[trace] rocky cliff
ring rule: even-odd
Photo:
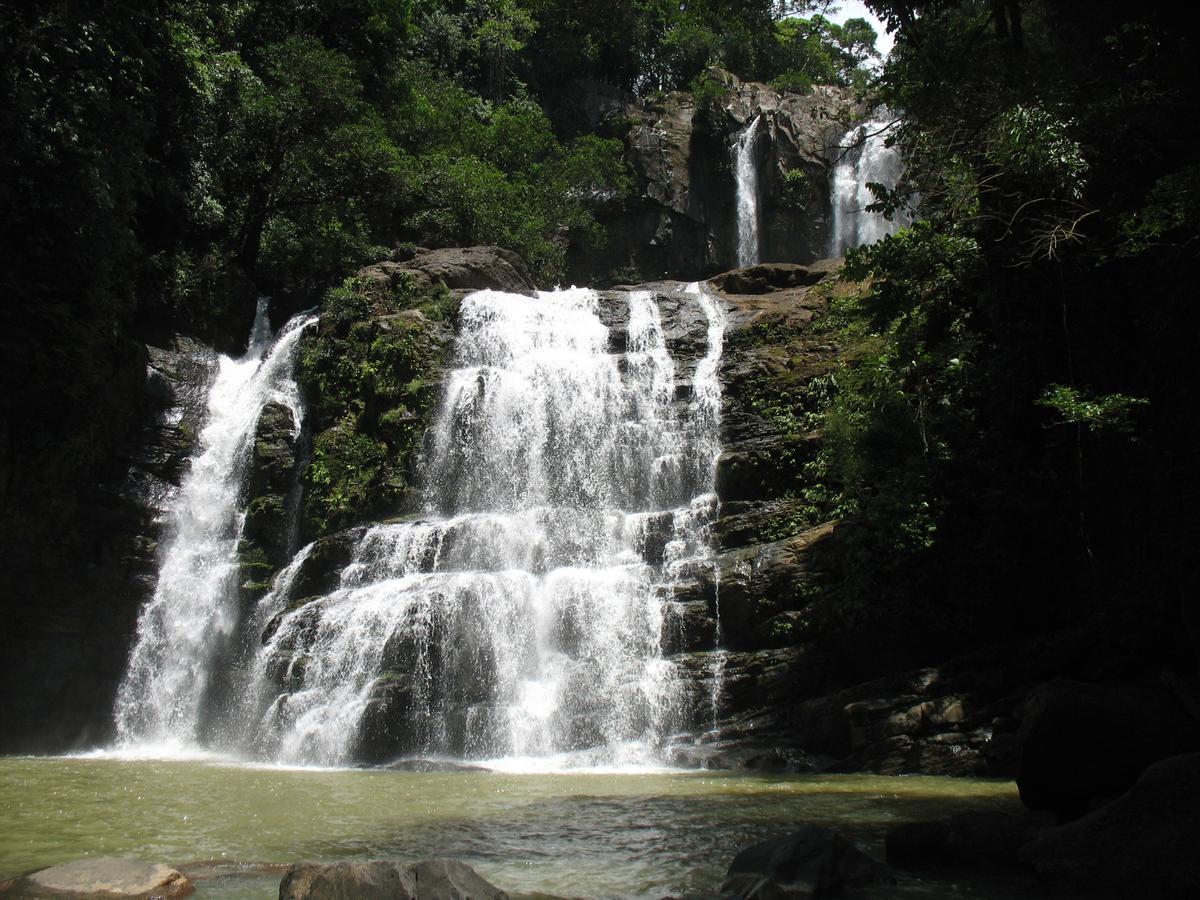
[[[757,167],[762,260],[808,263],[827,255],[830,223],[829,176],[836,141],[860,110],[849,90],[821,85],[806,95],[780,93],[761,83],[743,82],[721,69],[708,71],[709,91],[699,99],[691,93],[675,91],[637,101],[624,99],[600,85],[581,86],[580,108],[592,110],[589,125],[622,133],[636,184],[633,199],[611,204],[600,217],[610,236],[606,246],[573,247],[569,258],[569,278],[580,284],[609,284],[667,278],[691,280],[710,276],[737,263],[736,188],[731,155],[736,135],[757,117],[762,117],[754,151]]]
[[[112,703],[131,646],[139,608],[153,593],[157,572],[157,551],[167,511],[203,423],[207,388],[218,360],[215,351],[197,341],[177,335],[159,346],[135,344],[138,353],[113,387],[113,402],[131,422],[111,422],[118,441],[94,480],[80,489],[70,513],[54,519],[56,540],[35,540],[33,550],[26,549],[30,539],[39,537],[35,524],[26,522],[27,531],[6,542],[6,614],[0,683],[6,715],[0,750],[47,751],[87,746],[106,739],[112,728]]]

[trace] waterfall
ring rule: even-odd
[[[898,182],[903,168],[899,152],[886,146],[887,131],[891,124],[891,119],[878,117],[852,129],[844,135],[839,144],[842,155],[833,169],[831,191],[833,215],[831,256],[843,256],[846,250],[873,243],[911,223],[911,217],[901,210],[895,212],[891,220],[865,208],[877,199],[867,185],[877,183],[893,189]]]
[[[154,595],[140,612],[135,640],[118,694],[115,715],[119,743],[126,745],[194,746],[199,737],[206,698],[216,665],[227,648],[238,622],[237,548],[245,512],[239,506],[260,410],[269,402],[279,402],[291,409],[298,429],[302,412],[298,390],[292,377],[293,359],[303,329],[316,318],[303,315],[294,318],[272,339],[265,298],[260,300],[247,352],[240,359],[222,357],[208,397],[206,423],[199,436],[198,447],[170,509],[170,522]]]
[[[756,265],[759,260],[758,211],[758,178],[754,151],[761,115],[757,115],[738,135],[733,145],[734,165],[736,181],[736,197],[738,244],[737,253],[738,266]]]
[[[715,300],[694,286],[678,302],[697,306],[706,323],[706,353],[693,363],[672,358],[656,298],[637,291],[615,301],[583,288],[539,293],[536,298],[487,290],[468,295],[461,307],[454,365],[446,376],[441,407],[428,435],[423,474],[426,507],[420,520],[374,525],[360,537],[336,589],[325,596],[291,601],[277,585],[252,618],[266,625],[238,726],[251,753],[282,761],[336,765],[357,757],[419,753],[536,765],[625,765],[654,763],[684,716],[679,677],[662,649],[664,619],[678,573],[708,556],[721,397],[718,373],[726,314]],[[623,345],[613,313],[627,313]]]

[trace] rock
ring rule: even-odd
[[[265,580],[266,576],[286,563],[289,546],[289,525],[295,504],[289,502],[289,496],[298,490],[297,453],[298,431],[291,410],[279,402],[270,402],[261,410],[256,427],[250,470],[246,521],[243,530],[243,545],[240,550],[244,563],[252,557],[255,549],[260,549],[270,567],[258,580]]]
[[[729,740],[674,748],[671,757],[671,764],[679,767],[721,771],[747,771],[777,774],[812,774],[821,770],[821,762],[799,751],[740,738]]]
[[[414,288],[423,289],[438,282],[453,290],[471,290],[490,289],[520,293],[535,291],[536,286],[522,259],[513,252],[495,246],[476,246],[461,248],[417,249],[409,253],[397,251],[390,260],[374,264],[359,271],[356,277],[391,284],[402,278],[410,279]]]
[[[755,151],[758,174],[761,256],[765,260],[811,261],[825,254],[829,227],[828,150],[857,112],[851,91],[821,86],[806,95],[782,94],[763,84],[744,82],[716,68],[708,74],[723,84],[727,95],[714,107],[698,108],[693,94],[677,91],[625,102],[622,111],[615,108],[618,96],[599,97],[596,112],[588,115],[629,124],[624,135],[627,156],[636,176],[635,196],[600,207],[598,217],[611,236],[606,247],[572,243],[568,251],[568,278],[579,284],[632,282],[667,277],[692,280],[737,263],[736,187],[730,164],[730,147],[734,136],[756,116],[762,116]]]
[[[708,602],[708,617],[719,623],[722,646],[740,650],[767,648],[795,643],[803,628],[780,614],[802,608],[805,602],[803,588],[811,576],[814,556],[833,531],[832,525],[825,525],[779,541],[745,546],[718,554],[695,571],[692,579],[677,585],[674,599],[685,609],[698,599]]]
[[[1018,751],[1017,782],[1022,801],[1030,808],[1052,810],[1062,822],[1079,817],[1095,805],[1111,799],[1129,788],[1148,764],[1165,757],[1200,749],[1200,727],[1168,692],[1138,687],[1059,680],[1044,684],[1029,695],[1021,708],[1021,725],[1017,735]]]
[[[317,540],[301,565],[292,586],[291,596],[295,598],[306,598],[324,595],[336,589],[340,582],[342,570],[352,562],[354,550],[367,528],[360,526],[335,533]]]
[[[1087,896],[1152,897],[1156,900],[1180,900],[1200,896],[1200,854],[1196,854],[1200,825],[1200,754],[1194,753],[1164,759],[1151,765],[1126,793],[1087,816],[1045,832],[1022,850],[1021,857],[1044,880]]]
[[[144,898],[158,897],[165,898],[183,897],[195,891],[193,885],[183,874],[167,865],[126,858],[98,857],[77,860],[38,871],[18,880],[13,887],[12,895],[44,897],[92,895],[111,897]]]
[[[397,863],[373,861],[365,863],[345,863],[327,864],[303,863],[290,866],[280,883],[279,900],[409,900],[417,895],[415,879],[407,868]]]
[[[787,288],[812,286],[822,280],[828,272],[821,267],[813,267],[789,263],[763,263],[726,272],[709,279],[709,283],[722,292],[733,294],[764,294]]]
[[[830,650],[804,640],[796,645],[762,650],[679,653],[672,658],[689,690],[689,713],[702,730],[693,735],[693,745],[678,759],[681,765],[748,768],[753,748],[772,747],[818,771],[1012,777],[1013,766],[993,745],[1011,738],[1013,698],[1005,681],[995,679],[985,665],[1001,665],[1005,655],[999,652],[996,659],[976,653],[937,668],[915,669],[844,687],[839,680],[839,661]]]
[[[820,435],[814,432],[794,437],[781,437],[748,449],[727,449],[718,456],[715,488],[721,502],[772,499],[788,495],[798,486],[794,476],[781,476],[779,461],[781,457],[795,460],[795,470],[801,470],[803,465],[814,461],[821,449]]]
[[[141,606],[152,597],[157,575],[158,546],[170,517],[166,516],[205,418],[207,388],[216,368],[216,352],[194,340],[165,333],[158,348],[121,340],[86,364],[103,370],[92,387],[77,379],[84,374],[54,355],[54,366],[75,373],[70,395],[82,398],[87,410],[71,408],[67,395],[51,391],[39,407],[45,414],[41,424],[24,431],[12,420],[9,434],[40,435],[39,441],[10,443],[12,447],[41,447],[24,468],[1,465],[5,494],[0,510],[6,588],[4,626],[0,631],[0,705],[6,713],[0,740],[4,753],[59,752],[108,743],[113,727],[113,699],[126,668],[128,649]],[[71,341],[76,351],[86,345]]]
[[[771,898],[817,898],[837,895],[847,888],[894,882],[886,866],[863,853],[837,832],[814,825],[803,825],[790,835],[754,845],[739,852],[730,866],[719,891],[720,897],[741,900],[767,900]]]
[[[508,894],[484,879],[469,866],[459,861],[451,859],[430,859],[417,862],[409,867],[416,881],[417,891],[413,900],[508,900]]]
[[[279,900],[507,900],[508,895],[478,875],[470,866],[453,859],[431,859],[409,864],[385,860],[362,863],[337,863],[333,864],[299,863],[290,867],[280,883]]]
[[[943,820],[900,824],[888,830],[886,837],[887,862],[898,868],[915,870],[952,867],[1014,869],[1022,865],[1018,855],[1021,849],[1053,823],[1037,814],[1015,815],[999,812],[980,811],[959,814]]]
[[[695,600],[680,602],[668,599],[663,608],[663,620],[662,637],[664,653],[668,654],[714,649],[717,641],[717,623],[711,615],[707,603],[702,600]]]

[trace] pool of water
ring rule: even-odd
[[[149,760],[25,757],[0,760],[0,878],[89,855],[130,855],[173,864],[197,880],[197,897],[275,898],[282,865],[293,861],[446,856],[464,860],[506,891],[585,897],[648,897],[714,893],[736,851],[753,842],[785,833],[793,823],[810,822],[837,828],[868,852],[883,859],[883,836],[892,824],[944,816],[969,809],[1020,809],[1013,783],[921,777],[833,776],[760,777],[699,772],[513,774],[488,772],[419,773],[376,770],[286,769],[211,760]],[[1031,885],[964,877],[904,878],[879,897],[996,898],[1035,897]]]

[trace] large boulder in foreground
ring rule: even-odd
[[[1090,815],[1045,832],[1022,850],[1021,857],[1043,880],[1090,897],[1152,897],[1156,900],[1181,900],[1200,896],[1200,769],[1200,752],[1168,758],[1151,765],[1128,792]]]
[[[1051,825],[1043,815],[1033,814],[1019,815],[990,811],[974,811],[955,815],[943,820],[905,823],[889,829],[886,836],[887,863],[901,869],[918,870],[945,868],[1014,869],[1021,867],[1020,850]]]
[[[507,900],[507,894],[484,879],[465,863],[450,859],[431,859],[408,864],[392,860],[382,860],[359,863],[348,862],[331,864],[299,863],[290,867],[280,883],[279,900]]]
[[[741,851],[731,864],[719,891],[720,897],[741,900],[771,900],[819,898],[839,895],[848,888],[893,882],[887,867],[859,850],[848,840],[830,829],[808,824],[800,826],[790,835],[756,844]]]
[[[131,898],[171,898],[182,897],[193,893],[194,887],[183,874],[167,865],[128,858],[99,857],[78,860],[40,870],[16,881],[3,891],[7,897],[68,897],[93,896]]]
[[[1127,791],[1147,765],[1170,756],[1200,750],[1200,726],[1174,697],[1165,691],[1124,685],[1101,685],[1059,679],[1040,686],[1024,701],[1018,735],[1017,782],[1022,801],[1030,808],[1054,811],[1064,823]]]

